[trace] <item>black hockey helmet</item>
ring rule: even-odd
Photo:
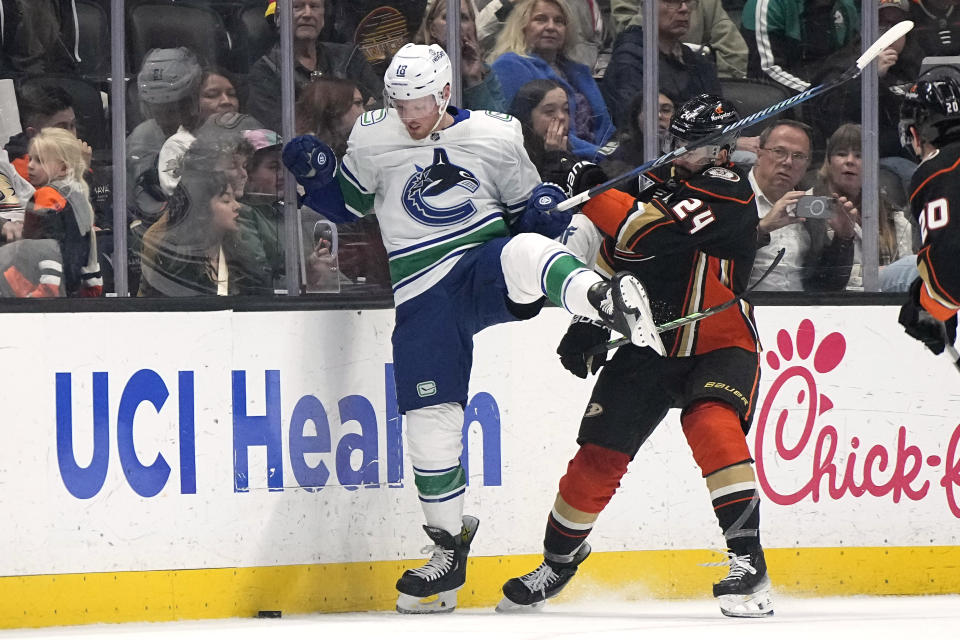
[[[713,134],[738,121],[739,117],[733,103],[718,96],[704,93],[685,101],[675,112],[668,127],[674,148],[693,145],[708,135]],[[734,152],[740,131],[733,131],[710,145],[715,148],[711,154],[714,158],[724,147],[730,153]]]
[[[943,142],[942,137],[951,130],[960,127],[960,71],[953,67],[944,65],[931,68],[920,76],[916,83],[907,87],[900,111],[899,131],[901,143],[908,151],[912,151],[910,127],[916,128],[922,140],[936,145]]]

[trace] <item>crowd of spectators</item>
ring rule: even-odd
[[[0,262],[33,277],[35,257],[53,252],[49,242],[16,254],[8,247],[27,240],[55,240],[65,275],[94,270],[108,248],[115,216],[95,197],[110,187],[97,182],[97,159],[110,155],[102,142],[90,149],[91,121],[123,107],[127,113],[127,152],[127,240],[131,295],[271,294],[288,288],[282,163],[279,4],[269,0],[196,1],[220,20],[240,54],[207,60],[188,37],[129,56],[127,105],[109,105],[109,78],[86,75],[84,30],[91,7],[108,16],[111,4],[102,0],[0,0],[2,49],[0,77],[14,81],[0,88],[18,106],[19,126],[0,156]],[[659,100],[657,150],[669,151],[667,128],[675,107],[699,93],[724,94],[734,86],[774,86],[790,96],[847,69],[862,49],[861,10],[877,10],[881,32],[909,17],[917,26],[878,57],[881,169],[900,184],[886,183],[879,196],[879,266],[906,264],[916,246],[916,231],[902,210],[914,160],[900,145],[896,130],[903,87],[917,77],[925,57],[960,55],[960,0],[649,0],[656,2]],[[521,121],[527,152],[545,180],[559,180],[577,160],[593,160],[615,176],[643,162],[643,2],[639,0],[460,0],[459,51],[462,108],[507,112]],[[860,83],[855,81],[791,111],[785,120],[771,122],[759,137],[743,137],[736,160],[751,163],[750,179],[756,193],[759,224],[757,274],[762,273],[780,247],[787,247],[786,258],[760,288],[781,291],[862,290]],[[296,134],[313,133],[342,155],[356,119],[382,104],[382,67],[393,51],[407,41],[447,46],[447,0],[292,0]],[[339,243],[319,231],[324,212],[298,212],[300,283],[304,291],[338,290],[344,285],[371,284],[389,292],[389,276],[374,217],[340,229]],[[60,174],[37,186],[29,171],[33,140],[50,128],[65,131],[76,139],[86,166],[70,178]],[[69,248],[63,231],[24,231],[38,186],[58,190],[67,206],[47,208],[71,223]],[[803,220],[792,213],[801,196],[812,194],[833,197],[835,214],[829,221]],[[31,289],[31,295],[85,295],[73,275],[61,287]],[[62,85],[67,77],[89,84],[100,112]],[[28,287],[0,281],[0,295],[21,295]],[[106,291],[112,290],[109,263],[103,275]],[[78,197],[94,204],[77,207]]]

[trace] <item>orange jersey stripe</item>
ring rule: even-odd
[[[930,245],[922,248],[919,254],[926,268],[928,278],[933,281],[929,283],[935,288],[937,294],[956,306],[960,307],[960,303],[948,294],[946,293],[946,289],[942,286],[932,265],[929,254]],[[928,279],[924,278],[925,282]]]
[[[717,510],[724,507],[741,502],[754,500],[753,496],[747,497],[738,499],[725,503],[715,506],[714,509]]]
[[[752,194],[745,200],[722,195],[714,193],[687,183],[685,186],[690,189],[706,194],[714,198],[726,200],[746,205],[754,201],[754,195]]]
[[[914,191],[910,196],[910,201],[912,201],[919,191],[931,180],[935,177],[941,174],[950,172],[957,168],[960,163],[960,158],[949,167],[945,168],[933,173],[924,180]]]

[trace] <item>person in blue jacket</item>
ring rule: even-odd
[[[546,78],[558,82],[567,93],[570,124],[570,151],[579,158],[595,161],[603,158],[614,147],[604,150],[604,146],[613,138],[615,128],[600,91],[589,67],[570,58],[569,53],[576,45],[576,29],[570,26],[571,12],[566,0],[522,0],[511,12],[490,56],[492,68],[500,82],[505,102],[510,104],[521,87],[532,80]]]

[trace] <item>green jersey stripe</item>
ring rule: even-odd
[[[340,170],[338,177],[345,204],[350,211],[359,216],[365,215],[373,208],[375,196],[374,194],[364,192]]]
[[[508,236],[509,232],[505,221],[501,217],[490,221],[487,225],[466,234],[452,238],[438,244],[428,246],[417,252],[390,259],[390,265],[391,280],[395,284],[417,273],[428,269],[457,249],[469,245],[478,245],[493,239]]]

